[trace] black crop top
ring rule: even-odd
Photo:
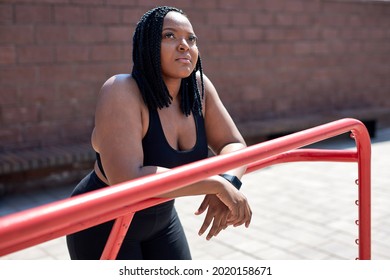
[[[159,166],[167,168],[172,168],[206,158],[208,155],[208,149],[206,136],[203,115],[191,114],[194,118],[196,127],[196,142],[193,148],[189,150],[181,151],[176,150],[170,146],[165,136],[157,110],[149,110],[149,125],[148,130],[142,141],[144,156],[143,166]],[[96,157],[99,168],[102,174],[105,176],[99,153],[96,153]]]

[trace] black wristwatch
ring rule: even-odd
[[[238,177],[233,175],[222,173],[224,174],[220,174],[218,175],[222,177],[231,183],[237,190],[240,190],[242,183]]]

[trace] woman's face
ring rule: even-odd
[[[189,76],[193,71],[196,65],[198,57],[197,38],[193,30],[192,26],[187,17],[177,12],[169,12],[164,19],[162,31],[161,52],[161,61],[162,73],[164,80],[171,79],[181,79]]]

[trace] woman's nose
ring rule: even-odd
[[[179,43],[179,50],[184,51],[188,50],[189,49],[189,45],[186,39],[184,38],[182,38]]]

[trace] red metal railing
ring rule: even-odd
[[[359,259],[371,259],[371,147],[370,138],[366,128],[361,122],[355,119],[343,119],[248,147],[239,151],[206,159],[172,169],[166,172],[148,176],[74,197],[16,213],[0,218],[0,256],[15,252],[110,220],[117,219],[103,253],[101,259],[115,259],[121,245],[122,240],[131,222],[134,212],[168,200],[153,197],[171,190],[177,189],[216,174],[244,165],[248,165],[247,173],[273,164],[300,161],[323,161],[358,162],[358,174],[359,196],[358,200],[359,214],[359,237],[357,241],[359,248]],[[340,150],[298,149],[306,146],[345,133],[351,131],[357,146],[357,150]]]

